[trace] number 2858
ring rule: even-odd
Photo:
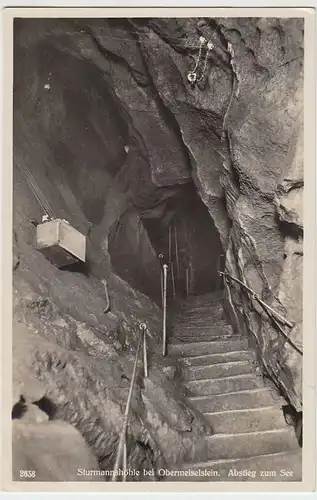
[[[34,478],[36,475],[36,471],[34,470],[20,470],[20,478]]]

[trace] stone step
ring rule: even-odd
[[[262,387],[262,382],[260,378],[253,374],[242,375],[230,376],[222,378],[217,378],[202,380],[198,380],[186,382],[186,386],[191,393],[197,395],[215,395],[219,394],[230,393],[252,389],[254,389]]]
[[[178,303],[175,303],[175,310],[179,310],[178,311],[191,309],[193,310],[196,308],[212,308],[223,307],[223,298],[217,299],[213,297],[208,296],[208,297],[201,296],[200,298],[195,298],[197,299],[179,301]]]
[[[297,449],[299,446],[295,436],[293,427],[287,427],[273,430],[251,432],[235,434],[216,434],[209,436],[205,436],[203,447],[198,445],[196,451],[196,459],[201,460],[208,460],[240,458],[244,458],[252,456],[269,454],[274,453]]]
[[[178,302],[178,307],[185,307],[197,305],[208,304],[220,304],[224,297],[224,292],[222,291],[216,291],[218,292],[207,293],[209,294],[197,295],[192,295]]]
[[[252,350],[237,350],[239,351],[226,352],[222,353],[210,354],[205,354],[197,356],[179,358],[181,363],[187,366],[199,366],[215,364],[225,362],[235,361],[248,360],[252,361],[255,360],[255,352]]]
[[[268,406],[259,408],[236,410],[222,411],[214,413],[204,413],[205,417],[211,425],[212,429],[214,433],[236,433],[258,431],[268,430],[278,428],[286,427],[287,425],[285,421],[282,409],[275,406]]]
[[[173,320],[177,323],[186,321],[191,322],[200,322],[204,323],[208,321],[224,321],[227,319],[224,315],[224,311],[223,307],[218,306],[213,308],[201,308],[197,310],[189,312],[187,311],[175,312]]]
[[[201,463],[183,464],[175,467],[176,475],[164,478],[165,480],[174,481],[249,481],[263,482],[268,481],[280,482],[281,481],[301,481],[302,477],[302,456],[301,449],[295,449],[290,451],[254,456],[247,458],[241,458],[225,460],[215,460]],[[187,476],[178,471],[180,471],[188,471]]]
[[[187,343],[208,342],[223,340],[236,340],[242,337],[239,335],[227,334],[219,332],[219,333],[200,334],[196,333],[188,334],[172,334],[168,339],[169,344]]]
[[[233,330],[231,325],[225,324],[220,325],[216,323],[217,324],[212,324],[204,327],[200,326],[191,326],[189,327],[185,325],[183,326],[177,326],[172,329],[173,335],[189,336],[200,335],[200,336],[207,335],[205,336],[220,335],[233,335]]]
[[[217,327],[221,328],[230,323],[220,315],[219,316],[197,317],[190,317],[184,316],[176,320],[173,320],[173,325],[175,330],[178,330],[184,328],[190,329],[198,327],[200,328],[204,328]]]
[[[180,337],[182,336],[172,337],[168,338],[168,343],[169,345],[180,344],[188,344],[204,342],[204,343],[208,342],[221,341],[226,341],[237,340],[241,338],[240,334],[235,336],[229,335],[224,335],[218,334],[220,335],[212,335],[206,336],[208,335],[196,336],[186,336]]]
[[[226,352],[246,349],[248,346],[248,342],[246,337],[241,337],[234,340],[223,340],[207,342],[195,342],[187,343],[169,344],[167,350],[169,355],[181,357],[196,356],[204,354],[209,354]]]
[[[201,318],[196,320],[192,320],[180,318],[178,321],[174,321],[174,329],[179,329],[181,328],[190,329],[194,327],[201,328],[212,328],[216,327],[216,326],[220,328],[224,327],[229,326],[229,322],[222,318],[211,318],[207,317],[209,318]]]
[[[187,367],[183,369],[183,378],[187,381],[192,380],[196,380],[218,378],[243,374],[249,374],[254,371],[256,367],[254,362],[253,363],[248,360],[240,360],[236,361],[231,361],[227,362],[217,363],[210,365],[197,366]]]
[[[196,396],[188,398],[191,403],[202,413],[217,412],[232,410],[256,408],[270,406],[276,404],[269,388],[260,388],[258,389],[253,389],[236,392],[221,394],[212,396]]]
[[[210,307],[201,307],[193,309],[188,309],[179,311],[175,311],[174,318],[175,323],[187,321],[191,322],[198,321],[206,322],[207,321],[214,321],[212,320],[219,321],[224,320],[224,308],[220,305]]]
[[[217,319],[215,318],[221,319],[223,315],[224,311],[222,304],[213,305],[212,304],[208,305],[204,305],[191,307],[181,308],[176,311],[174,318],[175,320],[182,319],[194,320],[198,319],[198,320],[203,318],[207,319]]]

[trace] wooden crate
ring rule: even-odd
[[[85,262],[86,256],[86,237],[68,223],[61,219],[54,219],[54,220],[42,223],[37,226],[36,241],[37,239],[37,249],[43,253],[48,260],[58,267],[80,262]]]

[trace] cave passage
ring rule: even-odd
[[[187,292],[191,295],[198,295],[215,291],[221,287],[221,281],[217,271],[223,266],[223,250],[218,232],[209,213],[207,208],[200,198],[193,183],[189,183],[180,187],[176,193],[166,201],[162,210],[150,212],[145,216],[133,211],[125,213],[112,229],[109,236],[109,251],[114,271],[122,278],[141,291],[160,303],[161,299],[161,266],[163,262],[169,265],[169,271],[168,293],[171,297],[174,288],[176,297],[186,296]],[[173,267],[174,287],[172,277],[171,262]]]

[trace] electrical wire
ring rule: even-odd
[[[200,78],[197,79],[197,83],[198,82],[202,81],[205,75],[205,74],[207,67],[208,61],[208,57],[213,48],[213,45],[209,45],[208,43],[207,48],[207,49],[205,57],[204,65]]]
[[[100,40],[105,39],[111,39],[112,41],[116,41],[134,43],[139,43],[143,45],[148,45],[153,47],[157,46],[158,50],[163,47],[155,40],[145,40],[139,37],[147,34],[141,31],[139,32],[129,32],[139,38],[131,38],[117,37],[109,35],[103,35],[96,33],[93,34]],[[182,43],[182,48],[201,49],[201,44],[194,43],[194,36],[190,38],[176,37],[172,37],[166,34],[166,39],[171,43]],[[88,35],[90,34],[87,30],[82,30],[78,32],[68,32],[67,35]],[[164,35],[160,35],[153,31],[160,39],[164,41]],[[192,43],[188,43],[188,40],[192,40]]]
[[[14,150],[13,156],[16,164],[20,171],[24,177],[32,192],[35,198],[41,207],[45,215],[46,213],[50,218],[54,219],[56,217],[52,208],[47,199],[40,188],[38,184],[26,165],[24,163],[21,157]]]

